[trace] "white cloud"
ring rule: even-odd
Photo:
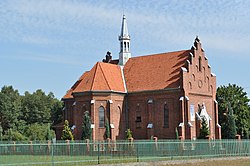
[[[156,0],[152,1],[139,1],[123,2],[129,25],[129,29],[141,39],[135,39],[144,43],[152,42],[159,45],[163,45],[169,43],[180,45],[185,42],[187,46],[195,36],[199,35],[204,43],[209,47],[217,49],[236,51],[241,50],[246,50],[248,46],[247,44],[250,40],[249,31],[250,22],[248,15],[250,7],[250,3],[246,1],[229,1],[225,0],[215,1],[198,1],[194,0],[188,1],[161,1]],[[91,44],[95,46],[106,44],[98,40],[98,35],[106,36],[100,32],[112,31],[116,36],[119,29],[121,16],[121,2],[113,1],[96,1],[98,2],[71,0],[66,1],[64,0],[45,0],[41,1],[33,0],[14,0],[8,1],[0,2],[0,40],[20,42],[35,45],[45,45],[49,49],[54,47],[57,48],[69,50],[73,48],[77,51],[82,49],[82,47],[92,47]],[[143,47],[141,43],[137,46]],[[111,37],[107,35],[107,40]]]

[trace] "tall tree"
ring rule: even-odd
[[[2,141],[3,134],[3,130],[1,125],[1,121],[0,124],[0,141]]]
[[[62,117],[63,113],[62,111],[63,109],[63,102],[53,97],[51,100],[51,119],[52,125],[58,124],[59,123],[63,121],[63,115]]]
[[[109,121],[106,117],[105,124],[105,130],[104,137],[105,139],[110,138],[110,126]]]
[[[44,136],[41,136],[43,133],[48,133],[49,129],[46,127],[48,123],[52,124],[56,124],[62,121],[62,106],[63,106],[62,102],[55,98],[51,91],[47,96],[42,90],[38,90],[31,94],[29,92],[25,92],[25,96],[21,96],[18,91],[11,86],[3,86],[0,92],[0,125],[2,129],[3,139],[8,140],[10,139],[15,140],[19,140],[28,138],[33,139],[44,139]],[[33,136],[34,132],[40,137]],[[53,135],[53,131],[52,131],[49,133]],[[47,129],[48,131],[45,132],[44,129]]]
[[[40,123],[48,123],[50,120],[50,112],[48,107],[48,104],[45,98],[45,93],[40,90],[38,90],[32,94],[28,93],[30,92],[25,92],[25,94],[22,101],[23,107],[23,112],[24,114],[23,119],[29,124]]]
[[[250,125],[250,111],[249,100],[247,96],[247,94],[242,87],[238,86],[235,84],[230,84],[227,86],[220,86],[217,90],[217,99],[219,106],[219,122],[221,126],[222,134],[222,138],[224,138],[223,134],[224,132],[225,134],[228,121],[227,116],[229,114],[228,110],[228,104],[230,105],[232,110],[233,110],[233,115],[235,119],[236,128],[237,134],[241,134],[242,138],[247,138],[249,137]]]
[[[69,129],[69,124],[68,120],[65,120],[64,126],[64,130],[63,128],[61,139],[64,140],[74,140],[74,138],[70,128]]]
[[[20,96],[17,90],[13,90],[15,89],[11,86],[5,86],[1,89],[0,96],[0,120],[3,131],[3,133],[6,133],[9,129],[13,129],[22,128],[21,124],[18,122],[20,121],[19,117],[21,114],[21,101]]]
[[[83,118],[82,131],[82,138],[83,140],[87,139],[91,139],[92,130],[91,129],[91,119],[89,115],[89,113],[90,112],[86,111],[85,110]]]
[[[22,108],[23,116],[22,118],[28,123],[26,124],[41,123],[39,124],[46,123],[50,123],[54,121],[54,124],[59,122],[60,120],[61,122],[60,112],[62,109],[62,103],[55,98],[52,92],[47,95],[41,90],[38,90],[32,94],[28,93],[30,92],[25,92],[25,94],[22,99]]]
[[[229,103],[228,105],[227,114],[224,115],[225,122],[226,126],[225,124],[224,129],[222,132],[223,138],[228,139],[235,139],[236,134],[236,130],[235,119],[233,115],[233,111],[231,106],[230,105]]]

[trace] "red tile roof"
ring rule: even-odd
[[[77,87],[79,85],[83,78],[87,77],[89,72],[90,71],[88,71],[84,73],[75,83],[71,88],[72,89],[68,90],[66,94],[63,98],[64,99],[66,99],[73,98],[72,93]]]
[[[185,65],[186,60],[188,60],[190,50],[166,53],[143,56],[131,58],[129,60],[126,64],[124,68],[124,73],[128,92],[140,91],[149,90],[156,90],[168,88],[175,88],[180,86],[180,73],[181,67]]]
[[[186,61],[189,57],[190,50],[185,50],[183,51],[173,52],[136,57],[130,58],[124,67],[124,74],[126,85],[128,92],[142,91],[147,90],[156,90],[168,88],[176,88],[180,86],[180,73],[181,67],[185,66]],[[72,93],[76,92],[97,91],[112,91],[125,92],[124,82],[122,76],[121,68],[119,65],[101,62],[97,62],[93,68],[89,71],[84,73],[79,79],[71,88],[63,98],[73,98]]]
[[[85,72],[79,79],[71,88],[63,98],[65,99],[68,98],[73,98],[72,93],[76,92],[97,91],[110,91],[125,92],[124,81],[123,82],[121,67],[117,65],[113,64],[105,63],[101,62],[97,62],[96,64],[89,72]]]

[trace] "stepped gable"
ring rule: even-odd
[[[173,52],[150,55],[146,56],[134,57],[129,59],[124,68],[124,73],[128,92],[142,91],[149,90],[157,90],[169,88],[178,88],[181,84],[181,74],[180,76],[181,67],[185,66],[186,61],[189,57],[190,50],[186,50],[182,51]]]

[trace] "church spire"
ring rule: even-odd
[[[119,65],[120,65],[124,66],[126,62],[127,62],[130,57],[131,59],[130,46],[130,37],[128,31],[127,23],[125,15],[123,15],[121,31],[121,33],[119,37],[120,45],[119,61]]]
[[[129,37],[128,31],[126,18],[124,14],[123,16],[122,23],[121,33],[120,36],[123,37]]]

